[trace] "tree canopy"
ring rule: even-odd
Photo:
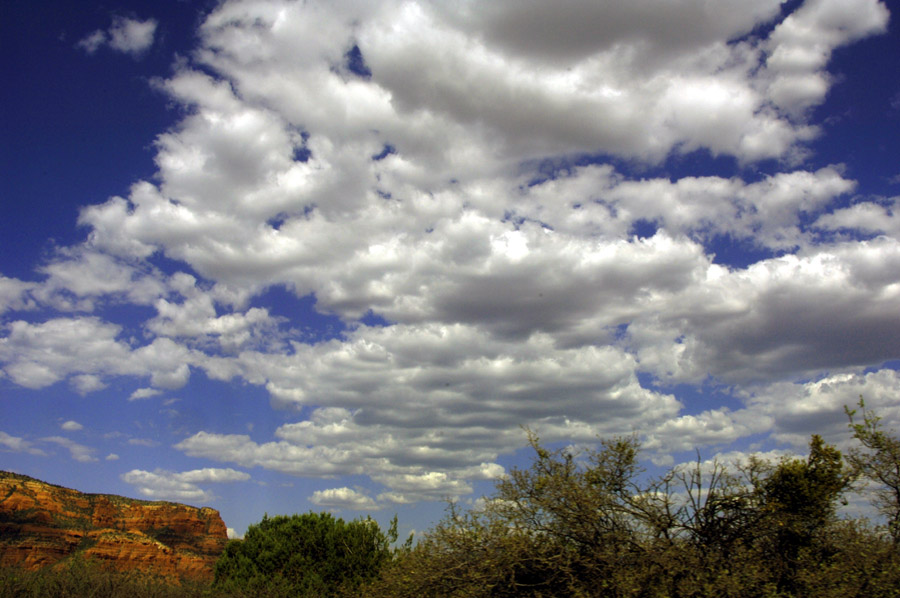
[[[249,528],[243,540],[231,540],[216,565],[214,584],[222,589],[280,593],[303,597],[327,598],[345,590],[355,587],[378,574],[381,568],[391,557],[391,543],[396,540],[396,519],[386,534],[371,517],[347,522],[330,514],[311,512],[292,516],[264,517],[260,523]]]

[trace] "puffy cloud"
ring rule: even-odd
[[[35,308],[35,304],[29,295],[30,291],[37,285],[30,283],[10,278],[0,275],[0,314],[13,310],[18,311]]]
[[[70,382],[72,386],[79,394],[83,395],[103,389],[107,386],[100,377],[92,374],[82,374],[82,375],[71,376]]]
[[[20,437],[10,435],[0,430],[0,449],[11,452],[20,452],[38,456],[47,456],[47,453],[39,448],[35,447],[33,443]]]
[[[60,250],[55,259],[37,270],[48,278],[33,289],[32,294],[40,302],[60,310],[92,311],[97,300],[102,297],[106,301],[116,300],[145,306],[167,291],[159,273],[147,266],[123,261],[83,246]]]
[[[125,482],[135,486],[141,495],[154,499],[166,499],[196,502],[205,502],[213,500],[214,495],[200,487],[200,484],[236,482],[246,481],[250,479],[249,474],[232,469],[210,468],[205,468],[177,473],[159,469],[152,472],[137,469],[129,471],[121,476]]]
[[[567,64],[613,48],[618,44],[633,44],[640,47],[641,59],[651,65],[670,60],[682,53],[693,51],[711,42],[736,38],[750,32],[753,28],[774,18],[778,14],[779,2],[770,0],[750,4],[737,1],[728,1],[710,5],[698,0],[680,0],[665,3],[643,0],[621,4],[603,4],[573,1],[552,8],[538,0],[514,1],[502,0],[488,4],[465,2],[462,9],[437,6],[445,18],[464,23],[467,29],[473,29],[511,55],[523,55],[534,61]]]
[[[862,0],[850,3],[839,0],[812,0],[806,2],[779,24],[769,38],[766,68],[772,79],[769,85],[768,95],[776,106],[794,115],[799,114],[823,100],[830,86],[830,80],[824,69],[834,49],[859,39],[886,31],[889,15],[887,7],[879,0]]]
[[[759,417],[743,412],[734,413],[724,407],[713,410],[708,410],[696,415],[683,415],[663,423],[651,432],[644,447],[649,450],[664,454],[676,451],[688,451],[697,447],[716,446],[725,446],[741,438],[768,430],[772,424],[771,417]]]
[[[900,198],[893,198],[883,201],[871,201],[856,203],[846,208],[839,209],[819,217],[813,226],[817,228],[829,231],[850,232],[859,232],[864,234],[887,235],[896,239],[900,238]]]
[[[372,498],[361,492],[347,487],[342,487],[315,491],[310,498],[310,502],[318,506],[342,510],[363,510],[368,511],[377,510],[381,508]]]
[[[38,324],[33,324],[19,320],[8,325],[9,334],[0,340],[0,360],[6,363],[4,370],[15,383],[30,388],[42,388],[55,383],[74,373],[85,373],[74,380],[75,387],[88,392],[100,387],[99,377],[123,375],[140,376],[148,375],[155,386],[166,388],[179,388],[185,384],[190,374],[188,364],[192,361],[190,352],[167,339],[159,339],[136,349],[119,340],[120,327],[92,317],[76,318],[57,318]]]
[[[154,19],[148,19],[143,21],[117,15],[113,17],[111,27],[107,30],[96,30],[80,40],[76,45],[89,54],[94,54],[100,47],[107,46],[114,50],[137,57],[145,53],[153,44],[158,22]]]
[[[430,499],[470,492],[466,479],[489,479],[503,472],[494,459],[519,447],[524,437],[519,425],[532,421],[547,441],[574,437],[589,442],[599,434],[613,434],[628,426],[652,427],[677,413],[680,407],[673,397],[648,391],[636,381],[632,358],[612,348],[554,349],[551,338],[534,336],[527,340],[498,341],[473,327],[447,326],[397,327],[356,329],[348,340],[296,347],[296,355],[288,357],[246,353],[239,356],[244,377],[259,384],[268,379],[269,393],[286,404],[318,405],[307,420],[283,425],[276,431],[277,441],[258,443],[249,436],[198,432],[175,446],[187,454],[250,467],[257,466],[302,476],[332,476],[365,473],[404,501]]]
[[[900,308],[899,273],[894,265],[900,257],[900,246],[895,239],[882,238],[871,241],[822,247],[804,254],[759,261],[744,270],[733,271],[711,267],[704,283],[693,286],[669,301],[665,310],[634,321],[627,330],[642,367],[662,378],[674,380],[699,380],[710,374],[732,381],[750,381],[782,376],[812,374],[831,369],[883,363],[897,356],[900,325],[895,315]]]
[[[749,43],[726,43],[776,15],[776,2],[756,3],[753,8],[729,11],[732,4],[712,6],[695,2],[666,3],[644,2],[624,8],[576,1],[555,12],[533,7],[533,3],[503,3],[491,8],[470,8],[453,15],[425,3],[406,3],[356,33],[363,53],[373,72],[373,81],[390,91],[392,106],[413,121],[428,116],[454,136],[452,126],[466,126],[488,150],[487,154],[525,157],[573,151],[604,152],[659,159],[675,146],[688,150],[698,147],[754,158],[781,155],[809,132],[761,111],[764,98],[753,88],[751,72],[761,56]],[[689,14],[691,25],[671,35],[671,21],[685,22]],[[683,35],[685,30],[695,30],[697,35]]]
[[[98,461],[94,454],[96,450],[92,448],[75,442],[65,437],[54,436],[40,439],[44,442],[52,443],[61,446],[69,451],[72,459],[79,462],[85,463]]]
[[[844,407],[854,408],[863,396],[868,407],[875,409],[883,419],[882,423],[886,429],[897,429],[900,424],[900,407],[896,400],[900,387],[900,374],[895,370],[883,369],[875,372],[834,374],[809,382],[792,384],[779,382],[748,393],[747,408],[751,415],[767,417],[772,421],[773,435],[777,440],[801,447],[807,445],[810,434],[817,433],[846,442],[850,435]]]
[[[160,296],[154,304],[158,315],[145,323],[147,330],[160,337],[170,337],[190,340],[193,344],[201,346],[213,344],[228,352],[254,347],[275,348],[280,344],[278,328],[279,320],[270,316],[267,309],[254,307],[244,312],[217,316],[217,304],[230,301],[227,290],[217,286],[210,289],[197,288],[195,277],[181,273],[172,276],[170,284],[183,299],[180,303]]]
[[[134,391],[128,398],[129,401],[133,401],[138,400],[149,398],[162,394],[162,391],[157,389],[147,388],[141,388]]]
[[[73,420],[69,420],[60,425],[61,429],[68,431],[78,431],[83,429],[83,425]]]
[[[93,54],[107,42],[107,34],[102,30],[96,30],[91,33],[79,41],[76,45],[89,54]]]

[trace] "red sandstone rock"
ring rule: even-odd
[[[0,472],[0,566],[18,565],[32,570],[57,563],[76,554],[98,561],[104,565],[122,571],[138,570],[171,577],[207,580],[212,578],[214,564],[227,542],[226,527],[218,512],[208,507],[198,508],[175,503],[142,501],[112,495],[88,494],[42,482],[22,475]]]

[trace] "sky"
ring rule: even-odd
[[[9,0],[0,7],[2,84],[0,186],[0,468],[84,491],[214,506],[237,536],[266,514],[329,510],[348,518],[369,514],[383,522],[398,514],[401,533],[433,526],[450,499],[474,505],[509,468],[528,465],[527,428],[551,446],[587,447],[618,434],[639,436],[648,473],[689,461],[803,454],[813,432],[845,449],[850,444],[844,407],[864,396],[890,429],[900,427],[900,33],[886,3],[870,0],[433,1],[133,0],[111,1]]]

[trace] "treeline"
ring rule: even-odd
[[[396,519],[386,532],[369,518],[346,522],[323,513],[268,518],[251,527],[243,540],[230,542],[217,565],[212,586],[183,586],[152,593],[149,585],[132,587],[132,596],[181,596],[343,598],[354,596],[377,598],[597,598],[606,597],[875,598],[900,596],[900,439],[881,430],[879,418],[860,402],[860,411],[847,410],[857,447],[844,455],[815,435],[810,440],[808,457],[771,461],[754,458],[739,466],[697,462],[648,480],[639,464],[640,443],[633,437],[615,438],[581,454],[545,448],[534,434],[529,437],[535,455],[528,468],[512,470],[481,508],[465,512],[452,505],[446,517],[414,545],[410,541],[398,548]],[[885,524],[839,517],[839,506],[864,482],[875,483],[875,501]],[[47,592],[47,574],[20,577],[14,583],[7,571],[0,582],[2,596],[65,596],[88,595]],[[43,579],[41,593],[28,593],[28,579]],[[126,595],[91,593],[96,596]]]

